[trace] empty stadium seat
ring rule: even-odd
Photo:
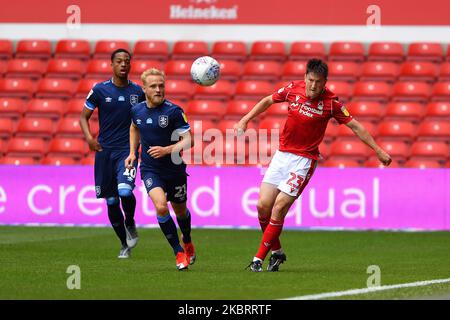
[[[12,120],[16,120],[21,117],[25,109],[25,101],[22,99],[16,98],[0,97],[0,117],[8,117],[14,119]]]
[[[29,99],[31,98],[34,92],[36,85],[34,81],[30,79],[0,79],[0,97],[16,98]]]
[[[350,61],[332,61],[328,63],[328,68],[329,72],[328,79],[332,81],[338,81],[355,82],[359,76],[360,68],[358,64],[354,62]]]
[[[89,155],[85,157],[80,160],[79,163],[81,165],[89,165],[93,166],[95,163],[95,158],[96,157],[92,156]]]
[[[270,82],[264,81],[242,80],[237,82],[235,93],[235,100],[259,100],[263,98],[268,95],[273,93],[273,86]]]
[[[273,61],[257,60],[259,61],[249,61],[245,63],[241,80],[253,80],[274,81],[278,81],[280,77],[281,73],[281,64],[277,62]]]
[[[29,59],[29,58],[33,59],[37,59],[48,60],[51,56],[52,50],[50,41],[46,40],[42,40],[34,39],[36,40],[29,39],[26,39],[18,41],[15,54],[15,58],[19,59],[20,58]]]
[[[380,140],[399,140],[403,141],[407,143],[411,143],[415,139],[417,132],[417,126],[413,124],[413,123],[409,121],[392,120],[390,121],[384,121],[379,124],[378,129],[378,135]]]
[[[324,137],[323,142],[328,144],[328,143],[332,142],[336,138],[339,126],[333,122],[331,120],[327,125]]]
[[[63,39],[58,41],[57,40],[54,57],[58,59],[76,59],[86,61],[90,58],[90,44],[88,40],[74,39]]]
[[[54,129],[53,128],[53,123],[51,119],[45,118],[41,118],[23,117],[19,122],[16,131],[16,137],[40,137],[45,139],[49,139],[52,137]]]
[[[5,39],[0,39],[0,60],[4,60],[11,59],[13,54],[13,45],[11,40]]]
[[[219,61],[220,65],[220,79],[225,80],[231,81],[235,82],[239,80],[241,76],[243,70],[243,66],[241,62],[234,60],[221,60]]]
[[[225,112],[225,107],[221,101],[215,100],[192,100],[188,102],[187,106],[184,111],[190,119],[192,117],[197,119],[204,118],[209,118],[215,120],[222,118]]]
[[[450,61],[449,61],[442,63],[440,66],[438,81],[443,82],[448,81],[446,82],[450,81]]]
[[[337,129],[336,135],[338,138],[355,139],[359,139],[351,129],[345,125],[339,125]],[[372,123],[374,122],[367,121],[361,120],[363,121],[359,121],[361,125],[363,125],[372,137],[376,137],[378,133],[377,126],[377,124]]]
[[[74,95],[74,98],[86,98],[91,89],[98,83],[104,82],[106,80],[104,79],[98,78],[86,79],[87,78],[80,80]]]
[[[403,63],[400,69],[399,78],[397,78],[401,81],[421,81],[432,82],[436,81],[438,74],[438,67],[434,63],[425,61],[408,61]]]
[[[133,60],[131,63],[130,77],[131,77],[135,76],[139,78],[139,81],[136,83],[141,83],[140,78],[143,72],[151,68],[155,68],[159,70],[164,70],[164,64],[162,61],[158,60]]]
[[[85,101],[86,101],[85,97],[83,98],[73,98],[68,101],[66,107],[65,116],[68,117],[79,117],[84,107]]]
[[[191,78],[190,70],[192,65],[192,61],[188,60],[171,60],[166,63],[165,68],[165,72],[168,79],[190,80]]]
[[[264,116],[271,117],[287,117],[288,114],[289,104],[288,102],[285,102],[281,103],[276,103],[272,105],[265,111]]]
[[[286,122],[286,118],[274,117],[265,117],[259,124],[258,128],[260,133],[261,134],[262,134],[261,130],[267,130],[267,133],[270,134],[273,132],[281,134],[281,133],[284,128],[285,122]]]
[[[377,168],[381,169],[388,168],[399,168],[400,166],[398,162],[394,159],[393,158],[389,166],[385,166],[380,162],[378,158],[374,157],[370,157],[369,159],[364,162],[363,166],[367,168]]]
[[[194,137],[202,137],[199,135],[210,129],[217,128],[215,122],[209,119],[188,119],[191,129],[191,130],[194,135]]]
[[[190,81],[186,80],[172,80],[168,79],[170,80],[166,80],[165,88],[165,92],[166,96],[169,100],[175,99],[179,99],[184,101],[189,100],[191,99],[193,92],[194,88],[194,84]]]
[[[355,119],[360,120],[371,121],[378,122],[383,117],[384,113],[384,108],[382,104],[378,102],[374,101],[351,101],[346,106],[349,112]]]
[[[77,83],[72,81],[68,79],[64,79],[42,78],[38,83],[36,94],[36,98],[43,98],[66,99],[70,99],[73,95],[77,86]]]
[[[410,145],[403,141],[388,140],[386,141],[380,140],[382,141],[377,141],[378,145],[390,155],[392,159],[398,161],[402,163],[404,163],[409,156],[410,154]]]
[[[55,137],[65,137],[80,138],[84,138],[79,122],[79,117],[67,117],[60,120],[57,125],[55,133]],[[90,121],[89,124],[91,133],[95,136],[97,135],[99,127],[98,121]]]
[[[50,118],[56,120],[63,116],[66,110],[66,104],[63,100],[57,99],[31,99],[28,103],[25,112],[25,117],[37,117]]]
[[[396,81],[399,71],[399,65],[393,62],[375,61],[370,61],[363,64],[360,79],[360,81],[386,81],[391,83]]]
[[[87,154],[88,150],[87,145],[84,140],[75,138],[55,138],[50,141],[50,143],[48,151],[48,155],[54,156],[57,155],[63,155],[74,158],[79,159],[83,158]]]
[[[8,62],[8,60],[4,60],[0,59],[0,78],[3,77],[4,73],[6,73]]]
[[[391,90],[391,86],[386,82],[364,81],[362,82],[357,82],[354,87],[353,94],[353,101],[377,101],[381,103],[386,103],[389,99]]]
[[[418,135],[417,140],[442,140],[450,143],[450,121],[428,120],[424,120],[426,121],[421,122],[418,128]]]
[[[450,101],[448,102],[443,101],[439,102],[431,102],[427,104],[425,113],[425,117],[428,119],[435,119],[450,120]]]
[[[323,162],[323,166],[326,167],[349,168],[361,167],[357,160],[346,158],[331,158]]]
[[[41,160],[41,164],[46,165],[52,165],[56,166],[65,165],[74,165],[78,163],[72,158],[71,157],[50,155],[51,156],[47,156]]]
[[[282,72],[281,79],[286,81],[303,80],[306,72],[306,69],[307,61],[287,61],[283,66]]]
[[[241,62],[247,59],[247,48],[245,43],[241,41],[218,41],[213,44],[211,55],[220,62],[220,60],[236,60]]]
[[[386,120],[393,120],[395,119],[400,120],[411,121],[417,123],[420,121],[424,114],[424,107],[422,104],[415,102],[391,102],[386,106],[385,117]]]
[[[176,41],[173,46],[172,51],[172,59],[189,60],[195,59],[201,56],[208,55],[208,46],[206,42],[202,41],[187,41],[183,40],[181,41]]]
[[[14,137],[14,138],[10,139],[8,144],[7,149],[8,156],[25,156],[38,158],[42,157],[46,150],[46,142],[41,138]]]
[[[419,158],[413,157],[411,157],[404,165],[405,168],[418,168],[422,169],[435,168],[442,168],[443,166],[439,161],[432,159],[428,159],[420,157]]]
[[[51,59],[48,64],[46,74],[46,78],[67,78],[75,80],[79,80],[84,75],[85,71],[85,63],[80,60],[76,59],[58,58],[60,59]]]
[[[395,82],[392,95],[392,101],[413,101],[421,103],[426,103],[430,95],[431,89],[430,85],[424,82],[409,81],[407,82]]]
[[[327,81],[326,86],[330,90],[338,97],[340,101],[344,103],[348,101],[349,100],[352,93],[352,86],[353,85],[348,82],[340,81]]]
[[[133,59],[154,60],[167,61],[169,56],[169,49],[167,41],[153,40],[140,40],[135,43],[133,54]]]
[[[111,77],[112,71],[111,65],[111,61],[107,59],[93,59],[89,61],[87,65],[85,78],[105,78],[105,80]]]
[[[255,103],[255,101],[249,100],[230,100],[227,105],[225,115],[224,113],[224,118],[227,119],[234,119],[239,120],[245,115],[254,107]]]
[[[397,42],[373,42],[369,45],[368,56],[368,61],[389,61],[397,63],[402,62],[404,58],[404,53],[402,44]]]
[[[332,42],[329,49],[329,61],[351,61],[360,62],[364,61],[364,48],[361,42]]]
[[[8,155],[0,158],[0,163],[4,165],[32,165],[36,164],[37,161],[32,157],[24,156],[10,156]]]
[[[252,43],[250,50],[250,54],[249,59],[254,60],[272,60],[282,62],[286,59],[286,52],[285,43],[280,41],[256,41]]]
[[[14,122],[12,118],[0,117],[0,139],[9,139],[12,135],[14,131]],[[1,156],[1,151],[0,154]]]
[[[130,49],[129,44],[127,41],[119,40],[100,40],[95,43],[95,45],[93,53],[93,58],[96,59],[105,59],[110,61],[112,52],[120,48],[128,51],[131,52]]]
[[[439,161],[445,162],[449,156],[449,146],[447,143],[439,141],[419,141],[413,143],[411,147],[411,157],[419,157],[430,158]]]
[[[414,42],[408,45],[407,60],[424,61],[438,62],[440,63],[443,59],[443,49],[441,43],[423,42]]]
[[[318,42],[306,42],[296,41],[291,44],[290,52],[288,58],[291,60],[308,60],[312,58],[318,58],[324,60],[326,56],[324,43]]]
[[[195,85],[194,99],[205,100],[217,100],[226,101],[230,99],[233,95],[235,86],[234,84],[228,81],[224,80],[218,80],[214,85],[210,86],[205,86]]]
[[[432,89],[431,100],[432,101],[450,101],[450,81],[446,81],[448,82],[439,82],[435,83]]]
[[[47,62],[42,60],[36,59],[11,59],[8,64],[5,77],[10,78],[29,78],[35,80],[40,79],[46,71],[47,66]]]

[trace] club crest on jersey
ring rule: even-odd
[[[159,118],[159,126],[162,128],[164,128],[168,126],[168,122],[169,120],[167,115],[160,115]]]
[[[101,186],[95,186],[95,191],[97,196],[99,196],[101,193]]]
[[[152,186],[153,182],[152,178],[149,178],[145,180],[145,185],[148,187],[146,188],[150,188]]]
[[[319,110],[323,110],[324,104],[322,100],[321,101],[320,100],[317,106],[317,107]]]
[[[135,94],[131,95],[130,96],[130,102],[133,107],[135,105],[138,104],[138,95],[133,95]]]

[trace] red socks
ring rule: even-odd
[[[265,220],[259,219],[259,221],[261,228],[263,232],[264,233],[266,229],[269,224],[269,219],[263,219]],[[273,251],[278,250],[281,248],[281,244],[279,238],[277,238],[272,244],[271,250]]]
[[[259,249],[255,257],[260,258],[258,259],[264,260],[266,256],[270,249],[277,250],[273,247],[277,242],[279,246],[279,237],[282,231],[284,221],[276,221],[271,219],[269,224],[266,226]]]

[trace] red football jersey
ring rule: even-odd
[[[282,88],[272,95],[272,99],[276,103],[287,101],[289,104],[287,120],[280,136],[280,141],[279,150],[299,155],[316,160],[318,159],[320,155],[318,146],[324,138],[325,132],[328,122],[332,117],[336,119],[339,124],[345,124],[352,120],[352,116],[348,112],[344,105],[338,101],[334,93],[326,87],[323,93],[313,100],[306,96],[305,87],[306,85],[304,81],[295,81]]]

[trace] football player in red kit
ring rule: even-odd
[[[292,82],[275,93],[264,98],[257,103],[250,112],[246,115],[236,124],[235,129],[239,135],[245,132],[248,123],[275,103],[288,102],[289,106],[286,123],[281,134],[279,147],[272,159],[261,185],[257,207],[258,211],[258,218],[262,229],[263,235],[259,249],[249,266],[251,271],[258,272],[262,271],[262,264],[270,249],[272,251],[267,271],[278,271],[280,264],[286,260],[286,256],[281,246],[279,238],[282,231],[285,216],[293,203],[300,195],[314,173],[320,155],[318,146],[323,139],[328,122],[332,117],[340,124],[344,124],[350,128],[360,140],[374,150],[380,162],[387,166],[392,162],[391,158],[384,150],[380,148],[365,128],[349,114],[344,105],[338,101],[337,97],[325,86],[328,74],[328,65],[321,60],[312,58],[308,62],[304,80]]]

